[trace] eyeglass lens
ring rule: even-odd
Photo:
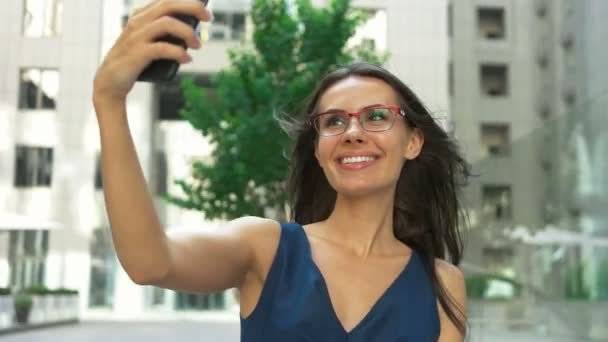
[[[359,119],[359,123],[364,130],[371,131],[380,131],[387,130],[391,128],[394,120],[394,116],[391,110],[387,108],[371,108],[362,112]],[[320,115],[316,118],[316,125],[321,135],[331,135],[340,134],[345,131],[350,121],[350,117],[349,114],[342,112],[333,112]]]

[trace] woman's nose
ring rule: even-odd
[[[365,141],[365,132],[361,125],[357,117],[351,117],[350,121],[343,134],[343,140],[346,142],[361,142]]]

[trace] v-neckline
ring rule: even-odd
[[[367,313],[348,331],[344,328],[344,324],[340,320],[334,307],[326,280],[323,274],[313,258],[311,244],[307,234],[303,226],[299,224],[298,225],[306,243],[307,249],[308,259],[317,273],[319,277],[325,297],[330,308],[333,318],[340,328],[343,333],[347,335],[351,335],[357,331],[371,316],[377,308],[384,300],[395,286],[399,280],[405,276],[416,254],[412,248],[409,259],[401,271],[389,285],[375,301]]]

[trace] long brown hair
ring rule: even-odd
[[[307,119],[316,112],[320,98],[328,88],[339,81],[352,76],[372,77],[383,81],[392,87],[398,96],[400,107],[405,110],[409,124],[419,128],[424,136],[424,144],[418,157],[405,163],[396,187],[393,213],[394,231],[395,237],[418,252],[432,281],[434,291],[443,309],[464,336],[466,332],[465,322],[456,315],[457,311],[465,316],[448,293],[435,272],[435,258],[448,260],[456,266],[461,262],[463,249],[462,228],[464,217],[461,210],[460,194],[470,175],[470,166],[462,156],[457,144],[439,125],[414,93],[398,78],[383,68],[369,63],[355,63],[335,70],[322,79],[305,106],[301,118],[288,122],[283,120],[282,125],[296,140],[291,155],[291,166],[288,184],[291,219],[301,224],[307,224],[327,219],[334,208],[337,193],[330,185],[314,154],[316,132]]]

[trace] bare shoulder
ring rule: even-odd
[[[260,253],[264,253],[268,249],[274,250],[272,247],[277,245],[280,235],[280,225],[277,221],[270,219],[252,216],[246,216],[231,221],[221,228],[225,229],[232,234],[236,234],[242,240],[250,247],[256,258],[260,256]]]
[[[251,271],[259,278],[264,278],[273,259],[279,242],[281,231],[281,227],[279,222],[275,220],[264,218],[251,216],[247,216],[230,221],[227,225],[228,229],[236,231],[240,239],[247,243],[253,255],[253,263]]]
[[[229,221],[226,225],[222,227],[234,232],[244,235],[256,235],[260,233],[268,233],[272,234],[273,232],[278,234],[280,227],[279,223],[274,220],[260,217],[252,216],[245,216]]]
[[[462,271],[456,266],[442,259],[435,259],[435,266],[437,275],[452,301],[447,301],[452,303],[455,307],[452,306],[453,312],[462,323],[466,318],[466,291],[464,275]],[[439,342],[463,341],[464,337],[452,320],[448,316],[438,300],[437,304],[439,311],[441,329]]]
[[[464,275],[462,271],[456,266],[447,261],[441,259],[435,258],[435,266],[438,276],[444,284],[448,288],[455,286],[464,286]]]
[[[168,235],[173,238],[183,240],[188,240],[195,244],[199,242],[204,243],[211,237],[215,240],[228,242],[230,241],[235,242],[242,247],[249,249],[258,249],[257,245],[266,241],[272,242],[278,238],[280,230],[280,226],[278,222],[274,220],[259,217],[249,216],[245,216],[221,224],[215,225],[206,230],[192,231],[194,230],[183,230],[169,231]],[[203,238],[197,240],[197,237]]]
[[[439,279],[451,297],[455,300],[457,304],[463,308],[465,307],[466,297],[466,290],[464,274],[458,267],[442,259],[435,259],[435,268]]]

